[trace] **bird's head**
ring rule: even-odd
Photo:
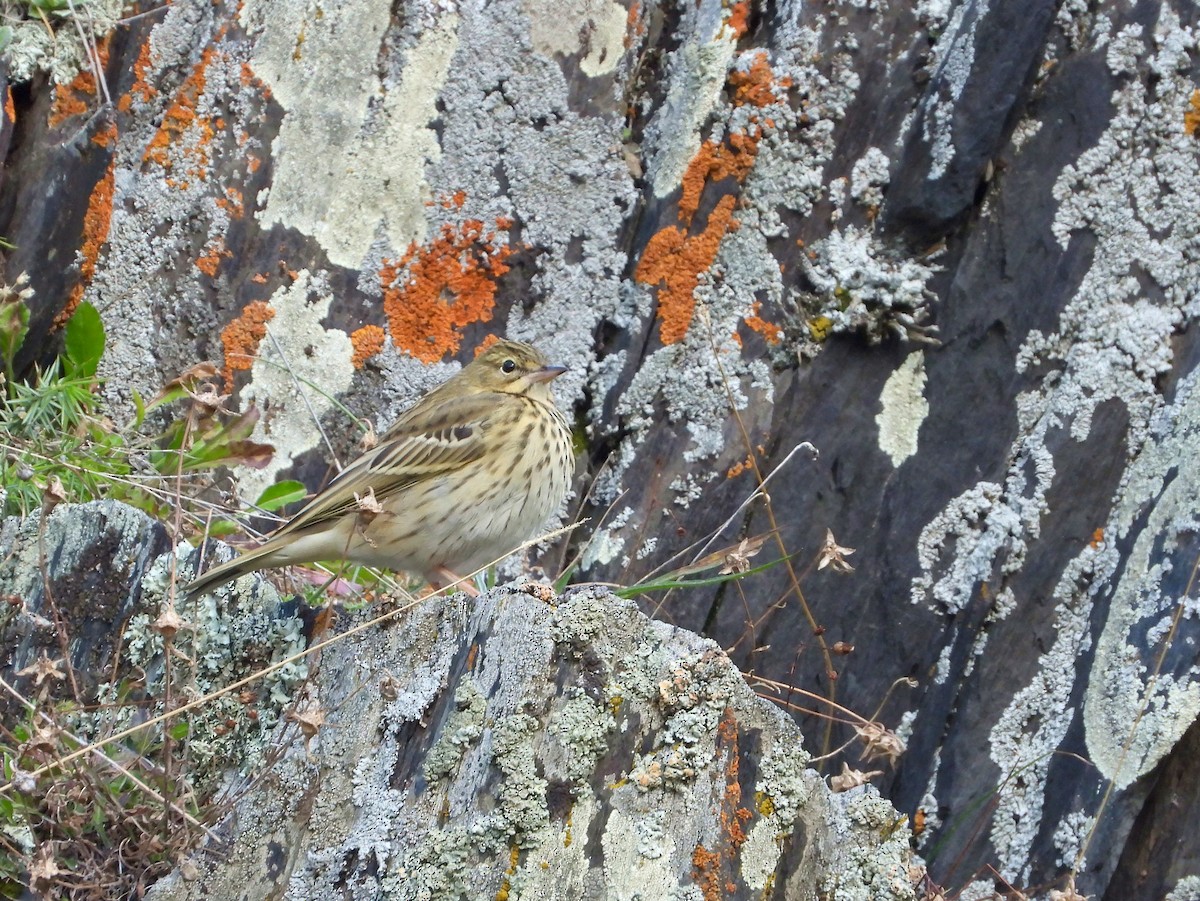
[[[526,395],[548,402],[553,401],[548,383],[566,371],[566,367],[549,365],[545,357],[532,345],[508,340],[500,340],[483,352],[462,371],[461,377],[466,380],[477,390]]]

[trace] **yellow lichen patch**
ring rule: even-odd
[[[361,369],[366,360],[380,352],[384,346],[386,334],[383,328],[376,325],[367,325],[351,333],[350,337],[353,349],[352,363],[355,369]]]
[[[239,316],[233,320],[222,330],[221,337],[225,357],[224,382],[227,392],[233,389],[233,374],[235,370],[249,370],[260,343],[266,335],[266,324],[275,316],[275,312],[265,301],[255,301],[248,304]]]
[[[833,323],[829,317],[823,316],[819,316],[808,321],[807,324],[812,338],[819,343],[824,341],[829,335],[832,329]]]
[[[412,245],[400,261],[384,260],[380,273],[389,333],[395,346],[422,362],[431,363],[458,351],[462,338],[462,329],[471,324],[488,321],[494,309],[497,279],[509,270],[507,260],[514,251],[509,245],[497,243],[495,232],[487,231],[480,220],[467,220],[457,226],[444,225],[438,237],[427,245]],[[511,223],[497,219],[497,229],[507,229]]]
[[[660,322],[660,337],[664,344],[675,344],[687,335],[695,305],[694,291],[699,282],[700,275],[710,267],[715,259],[721,240],[729,229],[736,226],[732,213],[736,198],[728,194],[720,200],[708,219],[705,229],[698,235],[690,236],[682,229],[672,226],[665,227],[650,238],[635,273],[635,279],[644,285],[659,285],[657,316]]]
[[[765,817],[774,814],[775,806],[770,796],[763,792],[759,791],[755,793],[755,805],[761,815]]]
[[[1189,107],[1184,114],[1184,130],[1186,134],[1193,137],[1197,137],[1197,131],[1200,126],[1200,89],[1195,89],[1189,99]]]
[[[112,215],[114,188],[115,157],[109,163],[105,174],[92,191],[84,218],[81,248],[80,281],[72,290],[64,307],[54,320],[53,327],[58,328],[65,324],[74,312],[82,298],[85,289],[92,279],[101,250],[107,238]],[[115,125],[109,125],[112,132],[115,139]]]

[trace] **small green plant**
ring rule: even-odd
[[[4,441],[0,463],[0,514],[26,516],[46,504],[66,500],[81,502],[105,497],[122,500],[162,520],[185,501],[176,489],[180,478],[223,465],[265,466],[274,449],[250,439],[260,414],[254,407],[240,414],[229,413],[209,379],[216,376],[215,367],[203,363],[168,384],[149,404],[134,394],[135,420],[120,430],[101,414],[96,391],[100,384],[97,373],[107,339],[100,315],[90,303],[81,303],[65,326],[63,353],[45,368],[36,368],[28,379],[18,379],[15,360],[29,332],[28,283],[23,274],[13,286],[0,290],[0,356],[3,360],[3,384],[0,393],[0,431]],[[303,495],[303,486],[293,482],[270,487],[258,503],[263,510],[273,510]],[[144,434],[149,413],[163,410],[183,400],[185,411],[156,434]],[[222,514],[210,530],[223,535],[239,527]]]

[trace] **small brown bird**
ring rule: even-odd
[[[451,583],[517,548],[557,509],[568,489],[574,468],[570,427],[555,405],[549,382],[563,373],[566,367],[550,366],[539,351],[527,344],[501,339],[453,377],[426,394],[383,434],[378,445],[355,460],[264,544],[199,576],[183,590],[191,597],[245,574],[262,568],[338,560],[421,574],[434,585]]]

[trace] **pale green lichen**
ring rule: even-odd
[[[125,8],[124,0],[77,0],[76,12],[68,12],[64,15],[52,14],[49,21],[53,31],[30,9],[30,17],[11,24],[11,39],[3,54],[8,64],[7,76],[10,82],[16,84],[27,82],[39,72],[48,74],[55,85],[65,85],[82,71],[89,68],[89,55],[80,37],[79,29],[70,17],[83,16],[83,26],[98,42],[115,27]]]
[[[455,707],[441,731],[437,740],[428,753],[424,767],[425,777],[432,782],[451,775],[467,749],[477,743],[483,732],[487,704],[486,699],[479,691],[473,679],[465,678],[455,691],[454,700]]]
[[[611,711],[605,706],[594,703],[583,691],[577,691],[559,707],[553,711],[546,725],[546,731],[557,739],[566,752],[566,776],[573,782],[583,782],[594,772],[597,761],[607,748],[609,736],[615,725]]]

